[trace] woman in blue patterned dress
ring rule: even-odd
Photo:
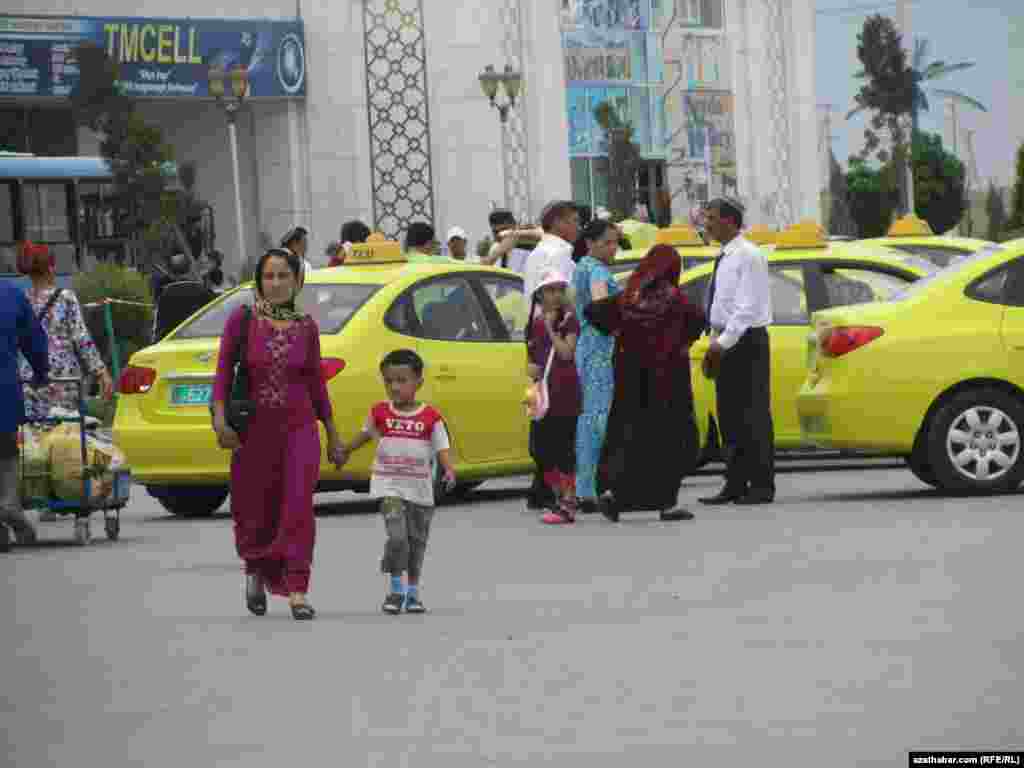
[[[596,219],[589,224],[583,234],[588,246],[588,253],[579,261],[573,276],[576,314],[582,325],[576,349],[575,359],[583,396],[583,408],[577,424],[576,439],[577,464],[576,494],[585,510],[592,511],[597,500],[596,479],[614,389],[613,354],[615,338],[600,332],[584,319],[584,310],[593,301],[616,295],[622,290],[609,269],[617,251],[620,233],[616,226],[603,219]]]

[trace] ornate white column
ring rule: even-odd
[[[525,143],[533,172],[528,179],[531,218],[536,218],[544,204],[555,198],[571,198],[571,183],[568,144],[568,120],[566,106],[566,80],[559,19],[560,0],[526,0],[518,5],[521,12],[523,93],[520,101],[526,121]]]
[[[805,218],[820,220],[820,158],[818,154],[818,123],[816,115],[815,48],[814,7],[808,3],[792,3],[788,0],[728,0],[727,20],[734,43],[733,51],[740,195],[748,203],[748,221],[781,229]]]
[[[509,199],[508,203],[518,221],[529,221],[533,212],[530,185],[530,158],[528,136],[528,120],[529,104],[525,97],[519,99],[509,114],[507,122],[503,125],[502,132],[505,184]],[[518,72],[523,72],[524,62],[523,49],[523,22],[521,10],[521,0],[501,0],[501,16],[503,32],[502,45],[505,62]]]

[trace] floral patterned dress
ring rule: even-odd
[[[34,314],[39,317],[56,291],[61,289],[61,294],[41,320],[47,335],[51,378],[70,377],[80,378],[84,372],[96,376],[105,371],[106,367],[85,323],[81,305],[72,290],[53,287],[37,292],[29,290],[28,295]],[[26,414],[29,419],[45,418],[53,406],[77,411],[79,392],[76,386],[69,384],[51,384],[38,390],[24,384]],[[27,361],[20,356],[19,365],[22,382],[33,377]]]
[[[585,318],[584,310],[592,302],[591,285],[595,282],[605,282],[609,296],[617,295],[622,289],[606,265],[593,257],[587,255],[579,262],[573,275],[576,309],[582,327],[576,348],[575,359],[583,397],[582,413],[578,418],[576,436],[576,496],[586,499],[597,498],[596,478],[614,392],[613,352],[616,339],[599,331]]]

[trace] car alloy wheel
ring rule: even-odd
[[[1024,460],[1020,430],[1024,423],[1024,403],[1009,392],[995,387],[980,387],[955,393],[940,405],[927,425],[927,460],[940,488],[947,491],[992,493],[1014,491],[1024,478]]]
[[[947,433],[946,440],[947,453],[953,467],[963,478],[976,483],[995,482],[1007,474],[1019,459],[1021,438],[1018,427],[1008,415],[997,408],[978,406],[967,409],[953,423]]]

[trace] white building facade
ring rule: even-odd
[[[623,78],[622,65],[643,79],[627,85],[639,94],[632,109],[644,121],[644,156],[661,167],[648,183],[671,192],[676,213],[703,195],[729,190],[748,201],[752,222],[781,226],[818,214],[820,178],[814,96],[814,4],[775,0],[410,0],[261,0],[217,10],[200,0],[179,0],[173,7],[174,19],[165,19],[169,6],[146,0],[16,0],[0,19],[0,46],[34,37],[16,29],[11,20],[94,17],[152,23],[152,70],[174,79],[176,66],[211,55],[201,44],[189,50],[187,29],[216,17],[219,24],[237,22],[243,41],[245,24],[275,20],[300,23],[303,87],[295,94],[254,91],[237,116],[243,224],[249,255],[297,223],[311,229],[314,262],[345,220],[357,218],[395,238],[414,220],[432,221],[440,237],[449,226],[462,226],[475,238],[487,235],[487,216],[492,208],[508,206],[523,220],[535,220],[547,200],[574,197],[594,203],[594,167],[600,172],[600,152],[592,147],[587,165],[572,144],[573,89],[586,71],[567,71],[567,30],[580,29],[580,17],[611,27],[647,23],[643,67],[604,59],[596,79]],[[196,164],[198,192],[215,209],[218,246],[230,265],[240,265],[227,122],[203,82],[191,92],[140,93],[140,111],[162,128],[180,163]],[[0,129],[12,149],[46,152],[30,145],[39,132],[24,130],[15,142],[15,122],[46,121],[68,105],[60,96],[10,84],[29,70],[10,50],[5,63],[23,67],[21,75],[4,75],[5,60],[0,56]],[[488,64],[501,72],[507,63],[523,74],[523,91],[504,127],[482,93],[477,78]],[[71,143],[79,155],[97,154],[98,138],[81,129]],[[698,127],[712,125],[711,152],[705,152]],[[590,187],[585,200],[579,191],[583,167]],[[281,50],[266,49],[268,68]]]

